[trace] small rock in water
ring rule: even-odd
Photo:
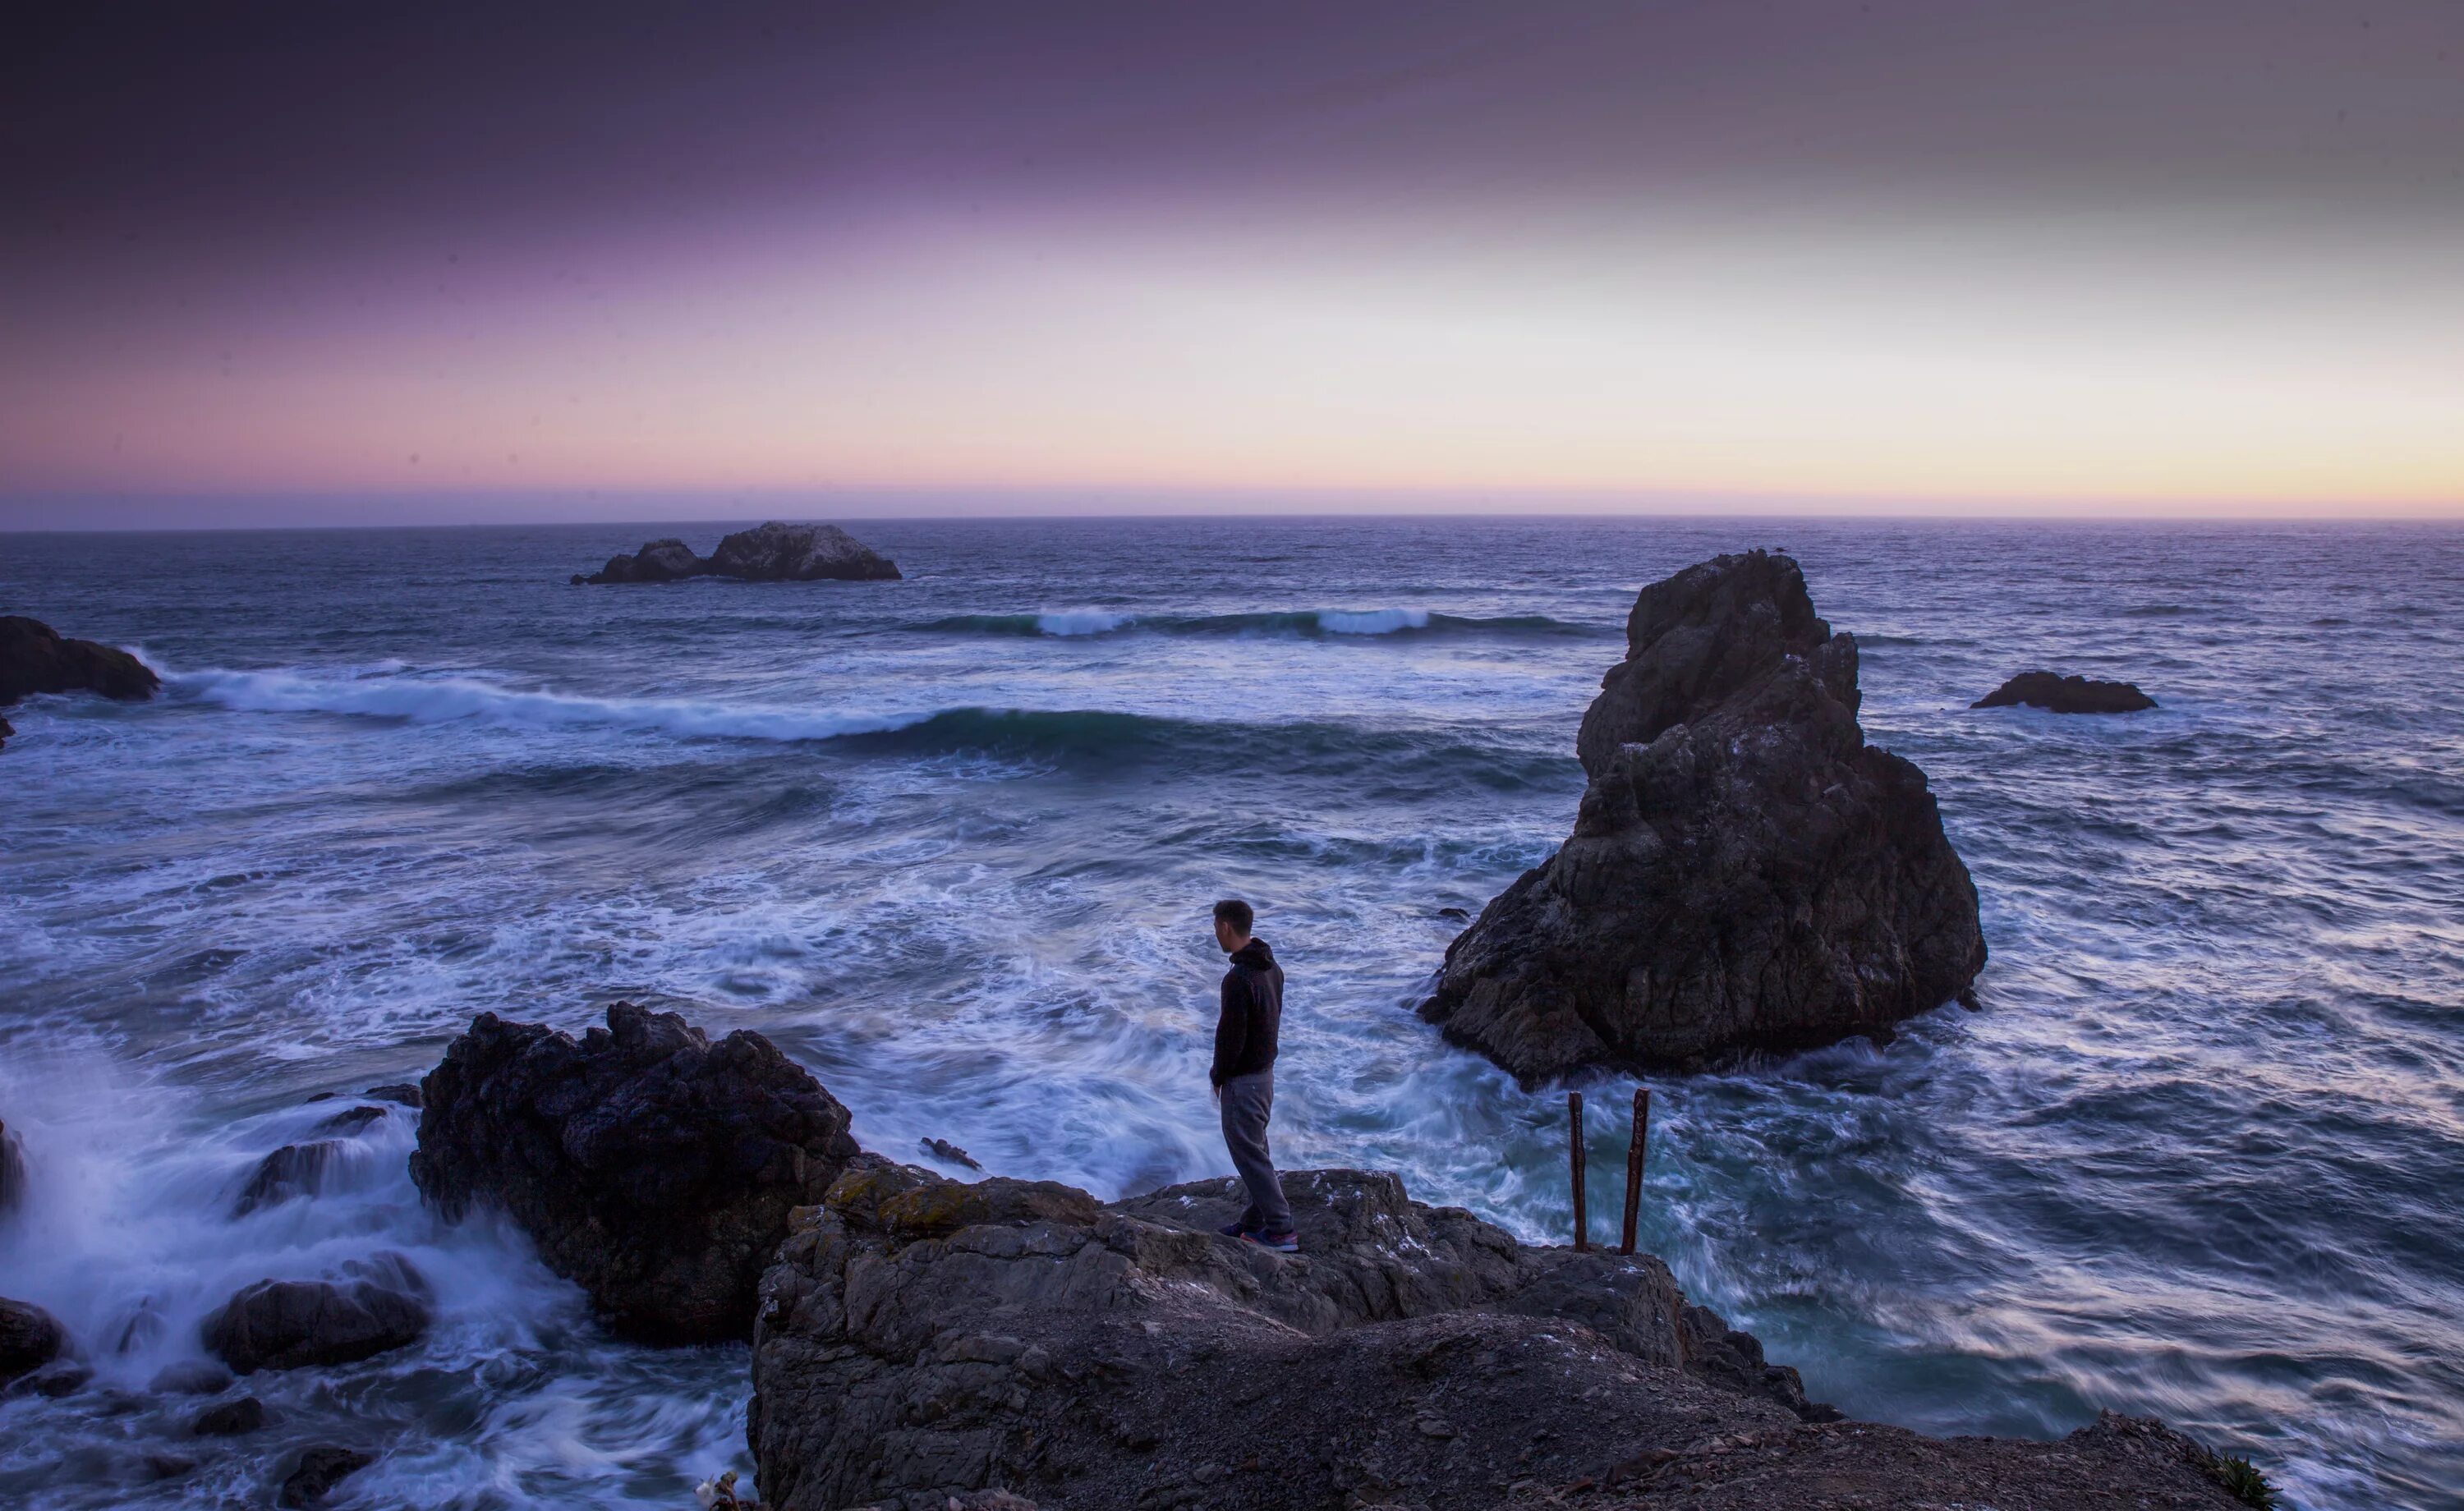
[[[316,1194],[341,1146],[337,1140],[323,1140],[298,1145],[284,1146],[264,1157],[238,1196],[231,1214],[234,1218],[297,1197]]]
[[[11,1381],[38,1369],[55,1360],[66,1346],[66,1335],[58,1322],[43,1309],[25,1303],[0,1298],[0,1383]]]
[[[182,1477],[193,1471],[197,1466],[197,1460],[177,1455],[152,1454],[145,1456],[143,1463],[148,1478],[158,1482]]]
[[[306,1449],[281,1487],[276,1505],[290,1511],[306,1511],[322,1504],[334,1487],[348,1476],[375,1462],[373,1455],[339,1447],[321,1446]]]
[[[81,1365],[64,1363],[38,1370],[16,1381],[8,1388],[11,1395],[28,1394],[55,1399],[74,1394],[92,1379],[92,1370]]]
[[[367,1088],[363,1095],[378,1101],[392,1103],[417,1110],[423,1106],[423,1092],[420,1084],[406,1083],[385,1084]]]
[[[319,1124],[318,1130],[325,1132],[355,1133],[370,1125],[383,1120],[387,1114],[383,1106],[362,1105],[330,1116]]]
[[[231,1385],[234,1377],[230,1369],[212,1361],[192,1359],[174,1363],[160,1370],[148,1383],[149,1391],[161,1394],[205,1395],[217,1393]]]
[[[193,1436],[236,1436],[255,1432],[268,1425],[271,1416],[261,1400],[252,1395],[208,1408],[193,1418],[189,1430]]]
[[[2026,705],[2059,713],[2120,713],[2158,708],[2157,702],[2131,683],[2090,680],[2078,675],[2062,676],[2045,670],[2032,670],[2012,678],[2000,688],[1970,705],[1974,710]]]
[[[921,1140],[921,1146],[929,1153],[943,1160],[957,1164],[971,1170],[980,1171],[984,1168],[962,1148],[949,1141],[935,1137],[927,1137]]]
[[[355,1362],[418,1341],[430,1320],[424,1280],[399,1256],[384,1255],[371,1261],[349,1261],[343,1266],[347,1283],[321,1281],[262,1281],[244,1289],[204,1322],[201,1331],[207,1347],[238,1373]]]

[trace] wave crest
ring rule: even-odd
[[[1540,615],[1482,617],[1448,615],[1424,608],[1399,608],[1266,611],[1198,616],[1144,615],[1097,608],[1036,613],[956,615],[913,626],[925,632],[1072,638],[1111,634],[1133,630],[1171,635],[1259,635],[1377,637],[1430,634],[1542,635],[1598,637],[1615,632],[1599,626],[1577,624]]]

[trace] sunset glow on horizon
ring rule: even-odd
[[[977,492],[1065,513],[1071,489],[1197,495],[1497,493],[1592,507],[1626,495],[2090,509],[2124,500],[2275,513],[2464,515],[2464,26],[2436,7],[2374,8],[2370,17],[2178,6],[2162,28],[2121,7],[1954,23],[1936,8],[1898,6],[1851,25],[1815,7],[1520,22],[1470,7],[1392,32],[1351,20],[935,12],[677,39],[646,14],[582,44],[481,22],[401,40],[408,56],[323,139],[242,103],[269,92],[296,116],[338,107],[354,45],[314,28],[270,55],[232,33],[204,82],[77,33],[56,39],[46,80],[72,57],[165,86],[119,118],[53,85],[10,105],[14,215],[0,235],[0,489],[26,525],[37,499],[192,495],[202,524],[228,493]],[[164,121],[204,98],[220,126],[180,140]],[[572,71],[562,92],[523,72],[527,48]],[[663,92],[622,99],[645,69]]]

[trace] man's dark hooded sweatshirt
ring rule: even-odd
[[[1285,975],[1265,940],[1254,937],[1229,957],[1229,968],[1221,983],[1221,1007],[1210,1083],[1218,1088],[1233,1078],[1270,1070],[1276,1059]]]

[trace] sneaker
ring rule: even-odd
[[[1237,1240],[1251,1237],[1252,1230],[1238,1220],[1222,1226],[1217,1230],[1221,1236]]]
[[[1295,1233],[1277,1233],[1254,1232],[1242,1235],[1246,1240],[1280,1253],[1298,1253],[1300,1248]]]

